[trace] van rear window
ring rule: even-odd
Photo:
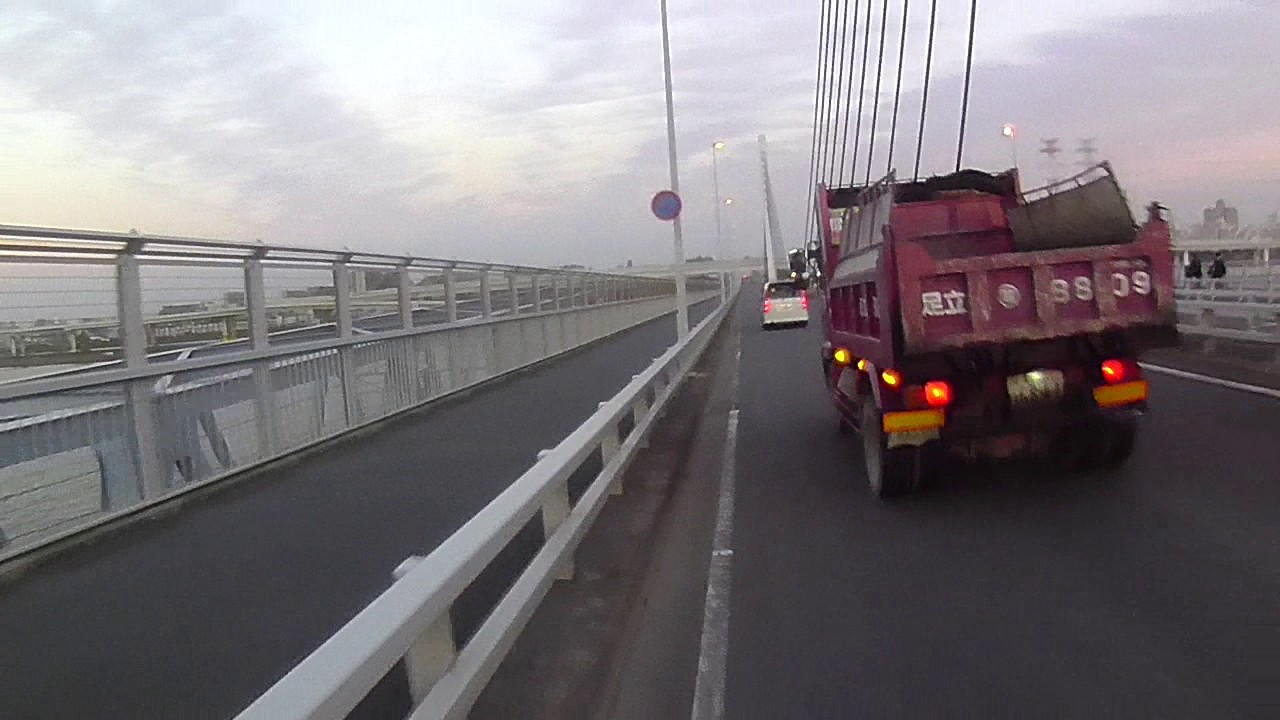
[[[787,282],[770,284],[766,288],[766,296],[772,298],[792,298],[800,296],[801,290],[792,283]]]

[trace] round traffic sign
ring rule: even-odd
[[[655,194],[651,202],[651,209],[654,215],[661,220],[673,220],[680,214],[682,207],[682,202],[679,196],[675,192],[668,190],[663,190]]]

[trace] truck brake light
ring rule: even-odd
[[[945,381],[929,381],[924,386],[924,397],[927,404],[931,407],[939,408],[948,406],[952,401],[952,390],[950,385]]]
[[[1130,380],[1138,379],[1139,374],[1131,363],[1118,359],[1109,359],[1102,362],[1100,368],[1102,377],[1105,383],[1111,385],[1123,383]]]

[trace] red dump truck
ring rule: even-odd
[[[863,439],[869,485],[877,496],[888,497],[914,490],[934,476],[949,458],[1048,453],[1079,469],[1120,464],[1130,455],[1149,390],[1136,359],[1147,349],[1177,344],[1170,230],[1155,202],[1139,227],[1109,165],[1103,163],[1072,178],[1024,194],[1015,171],[993,174],[972,170],[920,180],[897,181],[891,175],[867,187],[817,187],[818,247],[825,331],[821,362],[843,431],[857,431]]]

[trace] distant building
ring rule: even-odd
[[[1238,212],[1237,208],[1227,206],[1224,200],[1218,199],[1214,206],[1204,209],[1203,214],[1203,225],[1206,235],[1213,237],[1224,237],[1234,235],[1240,228]]]

